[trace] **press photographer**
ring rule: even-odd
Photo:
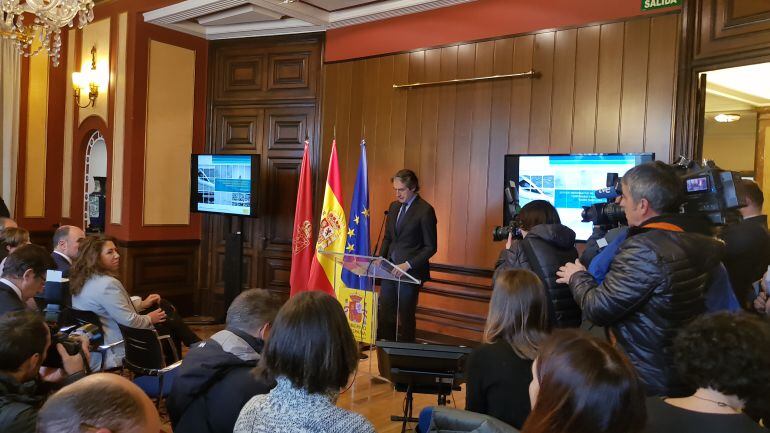
[[[672,396],[685,395],[692,391],[684,385],[674,367],[670,349],[674,332],[705,311],[705,291],[711,275],[720,262],[724,247],[722,242],[708,235],[710,225],[703,219],[677,213],[684,200],[685,185],[688,178],[680,178],[673,168],[661,162],[650,162],[632,168],[623,176],[621,203],[629,225],[628,237],[621,245],[603,282],[598,283],[579,261],[567,264],[558,271],[558,282],[568,284],[578,304],[582,306],[585,318],[598,325],[609,327],[618,344],[625,350],[640,375],[648,394]]]
[[[581,322],[581,312],[566,284],[559,284],[556,280],[556,271],[564,264],[574,261],[578,256],[575,246],[575,232],[562,224],[556,209],[548,201],[536,200],[525,205],[514,219],[512,225],[507,228],[508,236],[506,246],[501,252],[495,267],[493,282],[501,271],[509,269],[527,269],[538,275],[546,289],[549,301],[548,305],[549,321],[553,327],[578,327]]]
[[[54,387],[67,385],[83,377],[85,364],[80,355],[71,356],[61,344],[56,344],[56,349],[63,361],[63,369],[52,370],[41,367],[51,344],[51,333],[39,314],[28,311],[13,311],[0,316],[0,430],[4,433],[34,433],[38,410],[46,397]],[[84,342],[82,351],[87,354],[88,350]]]

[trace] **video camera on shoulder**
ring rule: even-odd
[[[683,184],[684,201],[679,212],[688,215],[698,215],[706,218],[714,225],[724,225],[736,222],[740,219],[737,209],[746,206],[745,193],[740,176],[737,172],[722,170],[712,161],[705,161],[703,166],[682,156],[670,166],[675,169]],[[615,198],[622,195],[622,178],[616,173],[608,173],[607,178],[607,187],[595,191],[596,198],[607,199],[608,203],[600,203],[583,207],[582,222],[590,222],[607,230],[627,223],[623,208],[618,204],[614,203]]]
[[[605,230],[627,224],[626,217],[623,209],[619,204],[615,203],[616,198],[622,196],[622,178],[616,173],[607,173],[606,187],[595,191],[594,195],[598,199],[606,199],[607,202],[594,204],[589,206],[583,206],[583,210],[581,214],[582,222],[591,222],[594,226],[598,226]]]

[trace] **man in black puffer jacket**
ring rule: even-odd
[[[720,262],[725,246],[720,240],[689,229],[693,219],[680,215],[673,215],[683,199],[681,181],[671,168],[660,162],[642,164],[628,171],[622,181],[622,202],[630,227],[628,236],[614,258],[604,281],[599,285],[580,263],[565,264],[558,273],[561,282],[568,282],[587,319],[598,325],[609,327],[612,335],[626,352],[636,368],[649,395],[674,396],[690,395],[691,390],[684,385],[674,367],[671,350],[672,340],[676,332],[705,311],[705,291],[711,274]]]
[[[265,290],[251,289],[240,294],[228,309],[226,319],[227,328],[215,334],[209,339],[194,345],[186,356],[174,381],[167,405],[174,431],[178,433],[231,433],[241,409],[253,396],[268,393],[275,383],[265,383],[253,376],[252,371],[257,364],[271,324],[280,308],[280,303]]]
[[[538,275],[546,289],[549,302],[548,308],[550,323],[553,327],[580,327],[582,317],[580,309],[575,301],[567,284],[557,283],[556,271],[562,266],[577,259],[578,255],[575,245],[575,231],[561,224],[557,211],[548,201],[536,200],[525,205],[517,216],[520,222],[523,239],[514,240],[510,235],[506,248],[501,252],[495,267],[494,281],[499,272],[508,269],[527,269]]]

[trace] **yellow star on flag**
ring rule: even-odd
[[[356,215],[354,219],[353,219],[356,224],[359,224],[359,217],[357,214],[357,217]]]
[[[363,215],[367,217],[369,217],[369,210],[365,208],[364,208],[362,212]]]
[[[354,246],[351,244],[347,244],[346,250],[349,252],[352,252],[354,250]]]
[[[355,230],[352,228],[348,230],[348,236],[352,237],[355,236]]]

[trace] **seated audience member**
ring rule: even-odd
[[[162,334],[170,334],[175,341],[182,340],[188,347],[200,340],[186,325],[170,305],[165,311],[159,306],[161,301],[159,295],[153,293],[144,299],[132,299],[117,277],[119,269],[119,254],[113,241],[106,238],[96,237],[88,237],[80,247],[80,255],[71,268],[70,290],[73,296],[72,307],[78,310],[91,311],[99,316],[104,332],[104,344],[109,345],[124,340],[117,324],[130,327],[149,329],[155,327]],[[103,362],[103,368],[108,369],[120,366],[125,355],[124,345],[120,344],[106,350]]]
[[[532,380],[531,369],[532,360],[536,358],[539,347],[549,330],[546,295],[540,279],[530,271],[519,269],[500,272],[495,282],[484,333],[484,344],[473,351],[467,365],[466,410],[490,415],[520,429],[530,411],[528,388]]]
[[[0,249],[4,252],[5,256],[0,263],[0,275],[1,275],[8,255],[9,255],[19,247],[25,245],[30,244],[30,238],[29,233],[26,229],[11,227],[0,232]]]
[[[234,433],[263,433],[272,432],[295,433],[368,433],[375,431],[372,425],[362,416],[334,406],[339,393],[352,382],[358,365],[358,348],[342,308],[338,301],[328,294],[316,291],[301,293],[289,299],[279,312],[273,325],[256,373],[266,380],[276,379],[277,385],[267,394],[254,396],[242,409],[235,426]]]
[[[557,210],[548,201],[536,200],[524,205],[518,216],[521,226],[522,239],[513,240],[513,233],[510,234],[505,249],[501,252],[495,267],[494,282],[500,271],[508,269],[524,269],[532,271],[541,278],[546,289],[548,314],[551,325],[555,327],[578,327],[581,323],[581,312],[572,295],[567,284],[557,283],[556,273],[561,266],[577,259],[578,255],[575,245],[575,231],[561,224]]]
[[[726,243],[724,262],[727,268],[732,286],[740,304],[744,309],[749,309],[754,296],[752,284],[764,274],[770,264],[770,233],[768,229],[767,216],[762,214],[762,208],[764,201],[763,193],[756,182],[749,180],[743,180],[747,205],[739,210],[743,218],[741,222],[724,227],[720,236]]]
[[[238,295],[227,310],[226,329],[192,347],[185,357],[184,363],[177,371],[167,404],[174,431],[180,433],[231,433],[241,409],[253,396],[268,393],[273,384],[254,377],[251,370],[256,366],[273,322],[281,304],[267,291],[253,288]]]
[[[634,368],[626,357],[608,343],[579,330],[557,330],[544,344],[532,368],[533,380],[530,387],[530,397],[533,409],[522,429],[522,433],[634,433],[643,430],[645,422],[645,395]]]
[[[62,389],[51,397],[40,410],[37,423],[38,433],[157,433],[161,431],[160,417],[151,400],[135,385],[125,378],[115,374],[100,373],[92,375]]]
[[[5,230],[3,229],[14,227],[12,228],[18,227],[17,223],[12,219],[9,217],[0,217],[0,231]]]
[[[682,382],[674,367],[670,348],[675,331],[706,311],[706,289],[713,274],[720,262],[724,246],[722,242],[699,232],[691,227],[705,224],[699,219],[676,213],[683,197],[682,181],[672,169],[661,161],[640,164],[628,171],[622,179],[622,203],[629,225],[628,237],[621,245],[603,282],[599,284],[580,263],[569,263],[558,271],[559,281],[568,283],[577,302],[582,307],[585,318],[597,325],[608,327],[620,346],[628,355],[649,395],[676,396],[687,395],[693,391]]]
[[[46,271],[54,266],[50,257],[43,247],[35,245],[24,245],[14,250],[12,254],[7,257],[0,281],[0,314],[12,311],[17,311],[27,309],[27,302],[37,294],[42,292],[45,283]]]
[[[44,384],[38,383],[40,370],[51,343],[51,333],[39,314],[28,311],[15,311],[0,316],[0,433],[34,433],[38,410],[45,397]],[[64,372],[57,370],[42,380],[70,383],[84,376],[84,362],[79,353],[71,357],[61,345],[57,344],[56,348],[62,358]],[[82,349],[87,353],[87,343]]]
[[[647,431],[651,433],[684,433],[761,432],[765,430],[743,413],[748,403],[766,398],[770,393],[770,324],[757,317],[752,317],[746,313],[717,313],[700,317],[679,332],[674,342],[675,363],[686,380],[697,389],[690,397],[662,399],[653,397],[647,401],[648,414]]]
[[[82,229],[74,226],[65,225],[58,228],[55,232],[53,238],[54,249],[51,255],[56,265],[56,269],[62,272],[64,278],[69,278],[69,272],[72,264],[78,256],[80,243],[85,239],[85,234]]]

